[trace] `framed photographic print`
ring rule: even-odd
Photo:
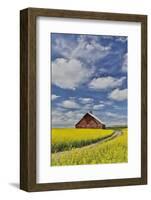
[[[133,185],[147,184],[147,15],[142,15],[110,13],[32,8],[28,8],[20,11],[20,101],[20,130],[20,188],[26,191],[39,191],[101,187]]]

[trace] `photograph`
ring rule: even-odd
[[[54,32],[50,34],[50,72],[51,79],[50,92],[51,96],[50,99],[51,105],[50,114],[51,118],[50,125],[50,144],[51,148],[50,153],[50,166],[66,166],[79,165],[128,163],[128,79],[127,75],[128,67],[128,36],[120,35],[99,35],[67,33],[56,33]]]

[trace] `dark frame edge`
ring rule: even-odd
[[[84,181],[72,182],[54,183],[43,183],[37,184],[28,192],[40,192],[47,191],[64,190],[82,189],[92,189],[97,188],[114,187],[129,186],[144,185],[146,184],[146,180],[145,182],[143,178],[130,178],[126,179],[121,179],[103,180],[96,180]]]
[[[35,45],[34,44],[35,38],[33,41],[33,36],[32,32],[35,27],[32,27],[33,23],[32,18],[30,13],[30,9],[25,9],[20,11],[20,189],[27,191],[30,191],[34,188],[36,181],[36,153],[32,148],[36,147],[35,143],[36,135],[36,129],[35,127],[36,121],[33,120],[36,119],[36,114],[35,110],[36,106],[36,95],[35,97],[36,89],[36,77],[35,79],[36,74],[35,67],[36,63],[34,63],[35,57],[31,50]]]
[[[144,184],[147,184],[147,166],[148,162],[147,157],[147,120],[147,39],[148,35],[147,34],[147,26],[148,16],[146,15],[144,15],[141,24],[141,176],[143,180]]]
[[[53,17],[70,18],[79,18],[84,19],[101,20],[119,21],[137,22],[143,22],[145,17],[148,16],[143,14],[118,13],[107,12],[93,11],[88,11],[74,10],[56,9],[41,8],[27,7],[26,9],[34,15],[37,16]]]
[[[28,66],[28,9],[23,9],[25,10],[20,11],[20,189],[26,190],[27,192],[29,183],[28,176],[28,172],[29,168],[28,167],[28,154],[27,149],[28,143],[27,145],[28,137],[27,133],[28,131],[28,67],[25,66]]]

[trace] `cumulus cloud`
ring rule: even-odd
[[[85,82],[86,82],[93,72],[93,68],[90,70],[88,70],[86,66],[80,61],[76,59],[74,59],[68,60],[63,58],[59,58],[52,62],[52,83],[61,88],[74,90],[75,89],[80,85]]]
[[[125,89],[121,90],[117,88],[118,89],[113,90],[109,95],[108,97],[111,99],[115,100],[116,101],[122,101],[127,99],[127,89]]]
[[[93,79],[89,84],[89,87],[92,89],[97,89],[95,90],[100,89],[114,88],[122,85],[123,81],[127,78],[126,77],[116,78],[109,76],[105,77],[101,77]]]
[[[73,100],[65,100],[63,101],[58,105],[64,108],[71,109],[75,109],[79,108],[79,105]]]
[[[81,36],[78,41],[78,43],[76,47],[71,53],[71,58],[74,58],[83,59],[87,62],[89,63],[90,62],[94,62],[106,56],[110,52],[111,48],[110,46],[104,46],[97,42],[96,40],[92,39],[89,41],[87,40],[87,36]]]
[[[51,97],[52,101],[60,97],[61,96],[58,96],[54,94],[52,94]]]
[[[93,99],[91,98],[79,98],[80,102],[80,103],[85,104],[94,102],[93,101]]]
[[[89,62],[93,63],[99,59],[100,59],[106,56],[110,52],[111,48],[110,46],[105,46],[98,42],[98,38],[97,36],[93,36],[81,35],[76,39],[78,40],[68,40],[68,37],[66,38],[65,34],[64,37],[57,36],[56,40],[55,38],[55,42],[53,45],[53,51],[55,51],[58,55],[67,59],[81,59],[86,61],[84,62],[91,63]]]
[[[79,110],[75,111],[69,111],[63,112],[65,111],[57,110],[56,109],[52,111],[52,127],[74,127],[75,124],[80,120],[84,113],[83,113],[80,111]]]
[[[93,110],[99,110],[103,108],[104,106],[104,104],[97,104],[99,105],[94,105],[93,108]]]
[[[121,126],[125,125],[123,126],[127,125],[127,115],[116,113],[118,112],[107,111],[109,112],[105,112],[104,115],[107,127],[108,126],[118,126],[116,125],[120,126],[121,124]]]
[[[73,38],[72,40],[68,38],[71,36],[67,34],[67,35],[65,34],[52,34],[52,49],[54,54],[60,57],[69,58],[71,53],[73,51],[73,47],[74,49],[76,45],[76,42]],[[66,35],[66,37],[64,36]]]
[[[105,101],[105,105],[108,105],[109,106],[113,104],[113,102],[111,101]]]
[[[100,99],[99,103],[104,105],[109,106],[113,104],[113,102],[108,100],[103,101],[101,100]]]
[[[113,117],[108,120],[106,120],[106,125],[110,127],[111,126],[127,126],[127,118],[115,118]]]
[[[114,36],[109,35],[105,35],[100,38],[105,39],[114,39],[116,37]]]
[[[128,64],[127,61],[128,63],[128,57],[127,52],[126,55],[125,53],[123,57],[122,70],[123,72],[127,72],[127,68]]]
[[[116,114],[118,113],[106,112],[106,115],[110,117],[118,117],[120,115]]]
[[[116,41],[124,43],[127,42],[127,36],[121,36],[117,37]]]

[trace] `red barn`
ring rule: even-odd
[[[75,126],[75,128],[96,128],[105,129],[105,127],[106,127],[104,123],[90,112],[89,112],[85,114],[81,119]]]

